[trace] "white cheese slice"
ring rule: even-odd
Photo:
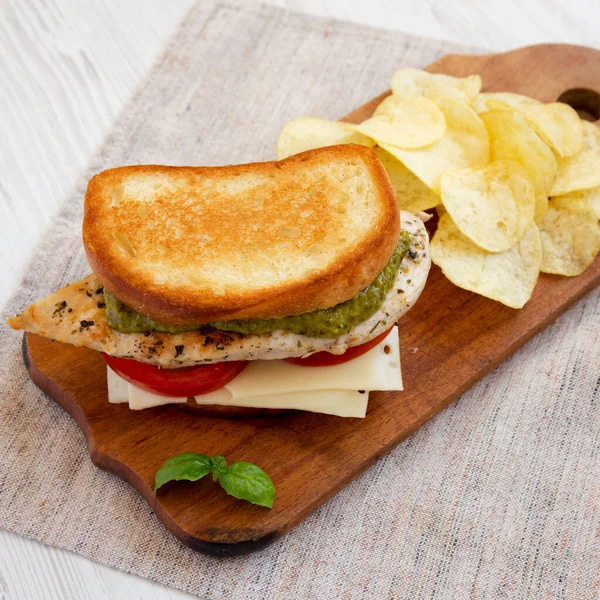
[[[295,409],[347,417],[365,417],[369,390],[402,390],[398,330],[395,326],[388,336],[374,348],[360,357],[343,364],[326,367],[303,367],[276,360],[270,361],[253,361],[231,382],[219,390],[194,397],[199,405],[213,404],[231,406],[276,409]],[[129,402],[130,409],[137,410],[174,403],[184,403],[188,399],[157,395],[130,384],[107,367],[107,378],[110,402]]]
[[[196,397],[196,402],[200,405],[216,405],[276,409],[295,409],[334,415],[342,417],[354,417],[361,418],[365,416],[368,403],[368,392],[363,393],[349,390],[321,390],[284,393],[277,395],[239,399],[233,399],[231,393],[223,388],[216,391]],[[188,399],[171,397],[154,394],[131,385],[111,370],[107,368],[107,374],[109,401],[113,403],[122,403],[129,402],[129,409],[138,410],[176,403],[184,403]]]
[[[137,387],[134,385],[128,383],[128,393],[129,408],[133,410],[140,410],[168,404],[186,403],[188,398],[178,398],[155,394]]]
[[[129,403],[129,383],[123,379],[107,366],[107,377],[108,399],[110,403]]]
[[[284,392],[280,394],[263,396],[256,396],[244,398],[232,398],[228,400],[213,396],[220,391],[194,397],[199,405],[217,404],[227,406],[275,409],[294,409],[346,417],[354,417],[363,418],[366,414],[368,402],[368,392],[361,393],[354,390],[341,390],[316,390],[296,392]]]
[[[234,399],[275,395],[283,393],[330,389],[347,390],[363,390],[370,391],[403,390],[401,373],[398,329],[394,326],[387,337],[376,346],[361,356],[347,362],[337,365],[318,367],[307,367],[291,364],[282,360],[269,361],[265,360],[252,361],[235,379],[225,386],[231,392]]]

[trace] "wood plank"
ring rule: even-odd
[[[283,535],[370,465],[435,415],[593,288],[600,283],[600,259],[578,278],[541,275],[532,300],[520,312],[453,286],[435,266],[420,301],[400,322],[405,392],[372,393],[367,419],[347,419],[301,412],[284,418],[235,421],[191,415],[172,406],[137,412],[107,402],[104,361],[98,353],[28,334],[24,339],[24,353],[32,380],[70,413],[85,433],[93,462],[130,482],[146,499],[169,530],[190,547],[213,554],[240,554],[257,550]],[[576,87],[600,88],[600,52],[579,47],[554,45],[525,48],[508,54],[477,57],[447,56],[429,67],[431,71],[461,74],[480,72],[488,89],[518,90],[543,100],[555,100],[564,90]],[[270,475],[278,488],[275,506],[271,511],[235,500],[208,481],[167,485],[157,498],[152,493],[153,474],[166,458],[183,451],[225,455],[230,461],[245,460],[260,464]],[[369,116],[375,105],[372,101],[346,117],[355,121]]]

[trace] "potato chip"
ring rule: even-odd
[[[477,112],[484,112],[485,107],[489,110],[505,110],[511,107],[523,113],[539,136],[562,157],[575,155],[582,147],[582,133],[581,120],[575,110],[569,105],[558,102],[544,104],[532,98],[518,94],[508,93],[483,93],[478,96],[474,103]]]
[[[437,230],[431,242],[431,255],[433,262],[439,266],[446,277],[457,286],[498,301],[512,308],[522,308],[530,298],[538,278],[542,256],[542,252],[539,232],[535,224],[529,225],[520,241],[510,249],[500,253],[490,253],[478,247],[463,236],[452,221],[449,215],[445,214],[440,219]]]
[[[480,94],[473,100],[473,107],[479,114],[487,111],[510,107],[517,109],[537,104],[541,106],[541,102],[533,98],[519,94],[507,92],[485,92]]]
[[[485,112],[480,115],[487,128],[490,138],[490,154],[491,160],[513,160],[521,164],[526,170],[533,185],[536,200],[535,221],[540,222],[547,212],[548,192],[555,178],[557,169],[557,162],[550,148],[541,140],[527,120],[521,113],[515,110],[495,110]]]
[[[381,148],[376,146],[375,151],[385,168],[388,174],[400,209],[413,213],[430,209],[440,204],[440,197],[430,189],[404,165],[396,158]]]
[[[489,159],[489,147],[488,134],[484,123],[467,103],[449,98],[439,98],[436,102],[445,117],[446,123],[446,130],[443,136],[436,142],[424,148],[408,150],[385,144],[380,144],[385,150],[397,158],[428,186],[436,192],[439,192],[439,181],[442,174],[449,170],[486,165]]]
[[[419,148],[430,145],[440,139],[446,130],[445,116],[435,103],[427,98],[404,95],[392,95],[383,100],[376,109],[373,116],[355,127],[357,131],[375,140],[379,143],[384,143],[408,149]]]
[[[481,78],[477,75],[473,75],[463,78],[459,78],[441,74],[433,74],[422,70],[411,68],[404,68],[395,72],[392,77],[391,86],[393,94],[403,94],[415,96],[424,96],[434,100],[441,96],[449,97],[471,103],[477,96],[481,89]]]
[[[503,160],[493,162],[484,167],[463,169],[447,172],[441,177],[441,196],[443,204],[458,229],[472,242],[481,248],[490,252],[502,252],[508,250],[520,240],[526,228],[533,222],[535,206],[535,195],[528,174],[522,166],[514,161]]]
[[[559,159],[557,176],[551,189],[551,196],[559,196],[575,191],[589,189],[600,186],[600,128],[587,121],[581,121],[583,135],[582,148],[576,155]]]
[[[569,105],[558,102],[527,106],[523,112],[530,121],[541,138],[562,157],[572,156],[581,150],[583,138],[581,120],[575,110]]]
[[[490,99],[487,102],[487,110],[513,110],[515,109],[505,102],[500,100]],[[475,111],[479,114],[486,111]]]
[[[591,189],[572,192],[568,194],[554,197],[549,200],[555,200],[564,201],[565,203],[574,202],[582,202],[592,208],[598,220],[600,220],[600,187],[592,188]]]
[[[314,117],[299,117],[291,120],[284,125],[277,141],[276,152],[276,160],[281,160],[291,155],[312,149],[339,144],[353,143],[366,146],[373,147],[376,142],[354,130],[352,125],[345,123]]]
[[[593,262],[600,248],[600,225],[592,208],[587,203],[567,200],[553,199],[550,203],[547,215],[540,225],[540,232],[543,254],[541,269],[543,272],[569,276],[576,276],[585,271]]]

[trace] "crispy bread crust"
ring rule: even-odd
[[[372,281],[387,263],[396,245],[400,231],[399,211],[388,176],[376,155],[371,149],[356,145],[343,145],[308,151],[280,161],[221,167],[196,167],[136,166],[115,168],[97,174],[89,182],[86,194],[83,227],[83,243],[92,269],[111,293],[136,311],[157,321],[175,325],[200,324],[216,320],[280,317],[332,306],[352,297]],[[277,186],[278,177],[285,180],[287,187],[277,188],[269,198],[269,210],[285,211],[295,200],[296,189],[290,187],[296,173],[300,179],[314,169],[327,170],[330,163],[334,168],[348,164],[365,166],[368,178],[375,188],[374,207],[378,212],[374,221],[358,242],[347,243],[343,253],[320,269],[303,269],[302,261],[307,249],[290,245],[298,260],[298,272],[277,284],[248,290],[241,286],[219,291],[219,281],[210,281],[211,285],[181,285],[168,280],[158,285],[152,269],[136,268],[135,248],[131,256],[127,253],[129,238],[136,240],[142,225],[129,221],[119,222],[114,211],[114,192],[125,182],[151,176],[174,181],[175,194],[181,194],[182,199],[206,180],[211,182],[211,194],[218,197],[220,185],[225,187],[240,177],[272,178]],[[321,198],[318,217],[326,227],[328,219],[329,196]],[[107,234],[108,229],[114,232],[115,220],[127,239],[124,245]],[[261,245],[280,242],[265,238],[264,234],[255,236],[256,252],[265,252]],[[248,257],[246,282],[252,280],[252,247],[245,246]],[[202,247],[195,247],[198,264],[210,260],[209,255],[203,255]],[[157,243],[169,250],[173,242],[164,233]],[[175,218],[183,219],[190,209],[182,206]],[[215,216],[214,234],[219,236],[219,226],[224,222]],[[177,271],[177,264],[164,259],[168,268]],[[323,192],[335,197],[336,189],[330,186]],[[235,223],[228,234],[233,238],[235,234]],[[221,258],[228,255],[225,247]],[[249,234],[247,225],[243,234]],[[291,244],[296,240],[283,240]]]

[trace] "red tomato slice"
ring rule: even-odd
[[[221,388],[235,378],[247,365],[246,361],[221,362],[215,364],[173,369],[162,369],[150,364],[144,363],[131,359],[120,358],[103,355],[109,367],[125,380],[140,388],[160,395],[176,397],[188,397],[205,394]]]
[[[340,364],[347,362],[364,354],[374,347],[387,337],[392,327],[375,338],[361,345],[348,348],[343,354],[337,355],[324,351],[315,353],[305,358],[286,358],[284,360],[292,364],[303,366],[330,366]]]

